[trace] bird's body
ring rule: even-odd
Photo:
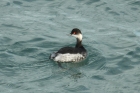
[[[64,47],[57,51],[58,52],[53,53],[50,55],[50,59],[52,59],[57,62],[77,62],[81,61],[86,58],[87,53],[86,50],[82,45],[82,34],[80,30],[76,28],[71,31],[71,35],[77,38],[77,42],[75,47]]]

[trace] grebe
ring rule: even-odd
[[[62,48],[56,52],[51,54],[50,56],[50,60],[51,59],[57,62],[77,62],[81,61],[86,58],[87,53],[85,48],[83,47],[82,42],[82,35],[81,31],[77,28],[75,28],[71,31],[70,35],[76,37],[77,41],[76,46],[74,47],[66,47]]]

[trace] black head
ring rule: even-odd
[[[70,34],[72,34],[70,35],[76,37],[78,41],[82,41],[82,33],[81,32],[78,28],[74,28],[71,32]]]
[[[69,34],[74,35],[82,34],[80,30],[78,28],[74,28],[71,32],[71,33]]]

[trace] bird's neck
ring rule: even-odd
[[[77,38],[77,42],[75,47],[78,48],[82,47],[82,40],[81,40]]]

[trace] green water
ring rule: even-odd
[[[139,93],[140,89],[140,1],[136,0],[68,0],[10,0],[1,0],[0,5],[0,93]],[[76,39],[67,35],[71,32],[71,31],[75,27],[80,29],[83,34],[83,46],[87,49],[88,53],[87,58],[83,61],[79,63],[75,63],[61,64],[65,69],[60,68],[57,63],[49,59],[50,54],[55,51],[56,51],[65,46],[75,46]]]

